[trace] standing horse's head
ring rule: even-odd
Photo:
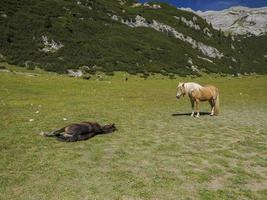
[[[176,98],[179,99],[180,97],[185,95],[186,94],[185,89],[184,83],[182,82],[183,83],[179,83],[177,87],[177,91]]]

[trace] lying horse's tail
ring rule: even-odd
[[[216,89],[217,91],[217,96],[215,100],[214,114],[217,115],[219,114],[219,93],[218,89]]]

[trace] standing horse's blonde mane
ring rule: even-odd
[[[195,90],[199,90],[203,88],[204,87],[199,84],[194,82],[185,82],[187,83],[183,83],[183,87],[185,88],[186,95],[187,94],[192,91]]]

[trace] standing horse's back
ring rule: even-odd
[[[218,93],[218,88],[212,85],[208,85],[208,86],[212,92],[213,92],[216,97]]]
[[[205,85],[203,88],[202,93],[202,97],[207,100],[209,99],[216,98],[217,94],[218,94],[218,90],[215,86],[211,85]]]

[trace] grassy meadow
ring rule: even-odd
[[[122,72],[101,81],[77,79],[48,73],[38,73],[34,76],[24,73],[0,72],[0,199],[24,200],[61,199],[107,200],[176,199],[259,199],[263,200],[267,198],[267,76],[251,76],[239,78],[207,76],[199,78],[182,78],[170,79],[159,76],[151,77],[145,80],[136,76],[130,76],[128,82],[124,81]],[[199,119],[179,114],[190,113],[191,109],[188,97],[176,101],[176,86],[179,81],[192,81],[204,84],[208,83],[216,85],[220,91],[221,115],[214,117],[203,115]],[[87,120],[96,121],[102,124],[115,122],[119,131],[111,134],[96,136],[90,140],[73,143],[63,143],[50,138],[40,137],[39,132],[53,130],[69,123]],[[201,112],[209,111],[208,103],[201,103]]]

